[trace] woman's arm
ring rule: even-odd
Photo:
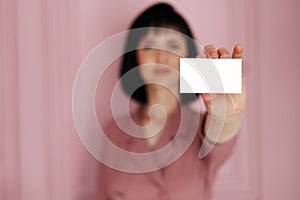
[[[223,143],[229,140],[235,136],[239,130],[241,126],[243,117],[245,111],[246,99],[246,91],[245,86],[244,75],[242,72],[242,94],[201,94],[204,101],[207,111],[204,127],[204,132],[206,136],[210,140],[215,143]],[[221,58],[219,59],[234,58],[243,58],[243,46],[239,44],[234,47],[233,52],[231,57],[229,51],[225,48],[221,48],[217,49],[212,45],[207,45],[205,48],[205,54],[201,54],[197,57],[208,57],[214,59]],[[221,127],[221,130],[216,130],[216,127],[212,127],[211,125]],[[216,134],[220,136],[216,138]],[[224,110],[227,110],[225,115]],[[226,109],[223,109],[225,105]],[[226,102],[226,104],[223,103]]]

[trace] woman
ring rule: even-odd
[[[194,38],[188,25],[184,19],[169,5],[160,3],[153,6],[144,11],[131,25],[130,30],[135,28],[150,27],[136,33],[130,32],[128,38],[126,49],[121,68],[122,83],[124,91],[141,104],[140,108],[132,115],[132,119],[144,129],[135,132],[133,126],[131,131],[130,127],[125,131],[118,127],[115,121],[109,124],[105,132],[110,140],[117,146],[129,152],[142,153],[156,152],[170,143],[173,149],[166,155],[159,154],[151,155],[151,162],[133,162],[134,167],[141,165],[152,165],[157,167],[152,170],[138,171],[134,173],[123,170],[114,169],[101,164],[100,175],[100,199],[152,199],[189,200],[210,199],[210,194],[216,172],[221,163],[229,156],[236,138],[235,136],[240,128],[245,106],[246,95],[243,81],[243,94],[210,95],[206,94],[201,94],[205,104],[207,112],[205,117],[194,112],[185,104],[196,99],[196,95],[179,93],[179,61],[180,57],[230,58],[242,58],[243,50],[241,45],[236,45],[231,56],[226,48],[217,49],[212,45],[207,45],[204,49],[204,53],[198,54],[194,41],[186,38]],[[215,146],[209,154],[203,158],[198,157],[200,146],[209,146],[205,136]],[[224,119],[216,103],[213,108],[211,103],[226,98],[226,115]],[[220,131],[220,136],[216,137],[209,128],[210,124],[224,123],[224,127]],[[114,156],[111,152],[107,152],[107,156],[114,160],[122,159]],[[170,157],[175,158],[169,163],[164,162]],[[124,122],[130,117],[119,120]],[[121,162],[132,162],[126,159]],[[137,87],[131,86],[133,82]],[[173,153],[180,156],[174,157]],[[130,76],[125,75],[130,72]],[[176,154],[179,148],[180,152]]]

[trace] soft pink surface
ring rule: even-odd
[[[0,134],[0,199],[48,200],[53,199],[88,199],[95,187],[97,162],[86,152],[77,135],[72,117],[71,100],[72,88],[76,73],[83,59],[93,47],[113,34],[126,29],[134,16],[143,8],[157,1],[120,1],[40,0],[0,0]],[[236,0],[197,1],[173,0],[173,4],[184,14],[190,23],[200,44],[213,44],[231,48],[238,42],[243,43],[246,49],[244,63],[248,94],[247,111],[237,147],[233,155],[220,171],[215,190],[215,199],[242,199],[277,200],[286,199],[295,200],[300,198],[300,172],[299,144],[300,139],[298,118],[300,97],[298,90],[300,70],[298,60],[300,41],[299,14],[300,2],[296,0],[281,1],[267,0],[240,1]],[[104,122],[108,120],[106,114],[109,108],[105,106],[109,99],[102,94],[103,99],[98,104],[100,112],[99,119]],[[115,78],[117,73],[110,72]]]

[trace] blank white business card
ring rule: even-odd
[[[237,94],[242,92],[242,59],[216,59],[194,58],[180,58],[180,93],[237,93]]]

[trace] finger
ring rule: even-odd
[[[230,53],[229,50],[223,47],[221,49],[220,47],[217,51],[220,59],[221,58],[229,58],[230,57]]]
[[[218,58],[218,53],[216,48],[214,47],[216,46],[211,45],[207,45],[206,47],[205,45],[204,52],[209,56],[207,57],[215,59]]]
[[[197,58],[207,58],[207,54],[205,53],[201,53],[197,55]]]
[[[208,93],[202,93],[201,96],[205,105],[207,112],[210,113],[211,111],[211,95]]]
[[[208,93],[202,93],[201,95],[204,101],[204,102],[208,102],[211,101],[211,95]]]
[[[246,92],[246,88],[245,79],[243,76],[242,81],[242,93],[245,93]]]
[[[242,45],[241,44],[237,44],[234,48],[233,50],[232,57],[233,58],[237,58],[242,59],[243,57],[244,50]],[[242,79],[244,79],[244,65],[242,64],[243,65],[242,68]],[[243,82],[243,88],[244,86],[244,80]]]
[[[245,103],[246,101],[246,86],[244,76],[242,79],[242,95],[241,93],[242,97],[242,99]]]
[[[232,57],[233,58],[242,58],[243,56],[243,46],[241,44],[237,44],[234,48],[233,50]]]
[[[216,94],[202,93],[201,95],[205,105],[207,112],[211,114],[214,113],[216,115],[220,115],[218,114],[222,113],[222,109],[224,101],[224,97],[227,95],[220,94]],[[220,110],[221,108],[221,112]]]

